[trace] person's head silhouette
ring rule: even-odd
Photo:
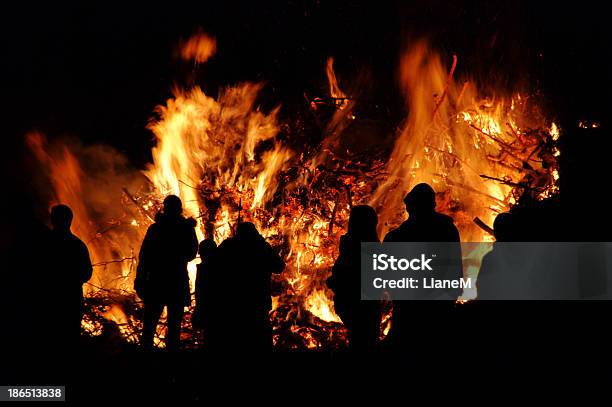
[[[365,241],[377,241],[378,239],[376,229],[378,221],[377,215],[375,211],[371,206],[365,205],[359,205],[351,208],[348,225],[348,233],[361,238]]]
[[[499,242],[508,241],[512,241],[513,237],[512,238],[513,232],[512,233],[513,223],[513,215],[509,213],[500,213],[495,219],[493,225],[493,230],[495,239]]]
[[[254,224],[250,222],[241,222],[237,227],[235,235],[236,238],[242,240],[254,240],[261,236],[260,235],[256,228]]]
[[[179,197],[175,195],[168,195],[163,202],[163,214],[173,217],[179,217],[182,213],[182,203]]]
[[[70,227],[72,222],[73,216],[73,212],[68,206],[63,204],[52,206],[50,215],[51,219],[51,223],[54,231],[62,232],[66,232],[70,231]]]
[[[411,215],[420,215],[434,212],[435,208],[435,193],[432,187],[425,183],[421,183],[413,187],[411,191],[405,196],[404,201],[407,212]]]
[[[202,240],[199,245],[198,252],[200,256],[201,259],[205,259],[213,254],[217,247],[217,246],[214,240],[209,238],[209,239]]]

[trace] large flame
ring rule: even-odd
[[[160,195],[174,194],[179,196],[185,204],[186,214],[199,219],[198,238],[203,239],[208,229],[208,238],[213,238],[219,243],[228,237],[238,221],[238,214],[245,210],[255,211],[265,206],[274,195],[278,184],[278,177],[292,153],[273,139],[278,131],[276,116],[278,109],[266,115],[253,107],[261,84],[244,84],[223,90],[218,100],[208,96],[198,87],[185,91],[177,90],[175,98],[168,100],[166,106],[160,106],[157,110],[159,117],[151,122],[149,127],[156,136],[157,144],[153,151],[153,162],[144,173]],[[271,141],[271,147],[257,157],[255,148],[265,141]],[[190,268],[192,283],[195,277],[195,263]],[[249,217],[250,213],[244,212],[243,217]]]
[[[465,82],[460,86],[453,78],[457,60],[455,56],[449,71],[445,68],[439,55],[431,50],[425,41],[413,45],[401,58],[401,82],[407,100],[408,115],[387,163],[388,177],[376,190],[370,201],[379,214],[382,236],[404,218],[404,209],[399,203],[412,186],[422,182],[431,184],[438,194],[437,209],[452,216],[460,231],[462,242],[483,242],[493,240],[492,236],[473,220],[479,220],[490,226],[497,214],[509,210],[523,190],[516,187],[527,179],[538,178],[540,182],[524,184],[535,188],[536,195],[546,196],[554,190],[557,173],[555,168],[545,167],[549,163],[538,154],[546,141],[548,125],[535,106],[530,105],[520,94],[492,99],[479,97],[475,84]],[[464,253],[465,276],[476,277],[483,253]],[[558,136],[557,126],[553,122],[549,134],[555,141]],[[463,293],[467,298],[475,296],[475,292]]]

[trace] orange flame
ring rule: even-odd
[[[430,183],[438,193],[438,210],[453,216],[461,234],[462,241],[470,242],[491,241],[491,237],[474,223],[473,219],[478,218],[490,225],[497,214],[508,210],[515,202],[513,182],[517,184],[530,173],[549,174],[538,157],[531,155],[540,140],[528,137],[520,127],[535,115],[539,125],[546,126],[544,118],[531,112],[525,100],[519,95],[510,98],[484,99],[479,96],[475,87],[466,82],[462,87],[454,82],[452,76],[456,62],[448,75],[439,55],[431,51],[424,41],[416,43],[401,59],[401,81],[405,91],[409,112],[387,164],[388,177],[377,189],[370,201],[379,213],[381,236],[405,218],[402,197],[411,187],[421,182]],[[542,186],[545,191],[553,187],[553,179],[547,178]],[[472,267],[464,274],[474,277],[479,267]],[[474,253],[463,253],[469,259]],[[512,181],[503,183],[492,179]],[[525,162],[532,169],[526,170]],[[481,175],[492,177],[485,180]],[[484,253],[479,253],[477,257],[481,258]]]
[[[204,33],[201,32],[194,35],[185,42],[184,42],[180,48],[180,55],[183,60],[190,61],[194,61],[197,63],[204,63],[216,53],[216,40]]]

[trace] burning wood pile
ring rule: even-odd
[[[108,146],[83,146],[73,143],[47,143],[43,135],[34,132],[27,137],[32,150],[52,186],[50,203],[63,202],[74,208],[73,232],[88,244],[95,267],[94,277],[86,287],[87,311],[81,326],[91,336],[114,334],[129,342],[137,342],[142,328],[142,306],[133,290],[137,254],[145,233],[166,194],[177,194],[184,203],[186,214],[198,220],[198,240],[211,237],[218,243],[231,235],[239,221],[252,221],[285,261],[288,267],[272,280],[274,343],[278,349],[328,349],[345,345],[347,336],[334,309],[332,294],[325,283],[338,252],[339,237],[344,233],[351,205],[368,203],[378,211],[381,237],[405,218],[402,197],[412,184],[428,181],[438,193],[439,210],[454,217],[463,241],[491,241],[487,228],[498,213],[506,211],[525,194],[541,200],[557,193],[557,140],[560,130],[538,110],[533,98],[517,94],[509,97],[481,98],[475,84],[455,81],[456,57],[449,72],[438,55],[423,42],[414,44],[401,60],[401,82],[406,94],[408,113],[390,154],[384,150],[363,152],[347,151],[344,141],[346,127],[360,125],[353,111],[358,102],[340,90],[331,58],[326,66],[330,95],[311,100],[306,105],[321,126],[320,141],[307,148],[298,148],[293,140],[302,129],[279,123],[279,106],[268,113],[260,110],[256,101],[263,84],[245,83],[224,88],[215,99],[198,86],[175,90],[174,97],[158,108],[148,127],[154,135],[153,162],[142,172],[131,168],[127,160]],[[202,64],[216,52],[215,40],[202,33],[185,43],[180,56]],[[190,327],[191,306],[183,327],[183,344],[194,347],[206,342],[205,336]],[[466,274],[475,278],[482,253],[464,253]],[[189,265],[191,289],[195,280],[196,260]],[[159,326],[157,344],[161,346],[165,331]],[[383,336],[388,329],[389,313],[383,320]],[[331,109],[331,116],[320,115],[320,109]],[[476,293],[463,293],[469,299]]]

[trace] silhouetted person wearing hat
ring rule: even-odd
[[[269,314],[272,308],[271,295],[271,275],[282,272],[285,265],[281,258],[259,233],[253,223],[245,222],[238,225],[234,236],[225,240],[219,246],[213,271],[219,278],[213,278],[218,285],[209,289],[215,291],[218,299],[215,309],[209,311],[214,313],[215,328],[210,331],[208,336],[211,347],[222,348],[231,352],[264,353],[272,349],[272,331]]]
[[[66,325],[64,331],[71,341],[79,337],[83,308],[83,284],[92,277],[92,266],[87,246],[71,232],[71,225],[73,218],[73,212],[68,206],[61,204],[52,207],[50,216],[52,228],[49,238],[48,254],[52,272],[52,278],[48,280],[53,287],[46,288],[56,293],[59,303],[59,308],[54,312],[60,321]]]
[[[450,279],[459,279],[463,276],[459,233],[451,217],[435,212],[435,192],[429,184],[422,183],[417,185],[405,196],[404,201],[409,218],[397,228],[389,232],[383,242],[452,242],[457,244],[449,246],[448,253],[443,254],[455,264],[448,268],[453,274],[444,276]],[[450,289],[445,292],[450,300],[394,301],[391,328],[388,338],[388,342],[394,349],[405,350],[408,345],[415,344],[430,347],[435,346],[436,341],[441,340],[451,334],[456,333],[455,318],[453,314],[453,306],[456,299],[461,293],[461,289]]]
[[[348,232],[340,238],[339,255],[332,269],[332,276],[327,280],[327,284],[334,291],[334,307],[348,331],[349,347],[352,350],[362,351],[373,350],[377,345],[380,328],[381,316],[381,310],[378,302],[361,300],[361,272],[360,268],[361,256],[361,242],[379,242],[376,228],[378,221],[376,213],[371,206],[363,205],[351,208],[348,226]]]
[[[142,344],[145,349],[151,349],[157,324],[165,305],[167,309],[167,349],[174,350],[179,348],[181,322],[185,306],[190,304],[190,294],[187,267],[188,262],[195,258],[198,247],[197,237],[195,231],[196,221],[191,218],[186,219],[182,215],[182,202],[177,196],[169,195],[164,199],[162,211],[156,215],[155,222],[148,229],[140,249],[135,288],[138,295],[144,302],[144,315],[142,339]]]

